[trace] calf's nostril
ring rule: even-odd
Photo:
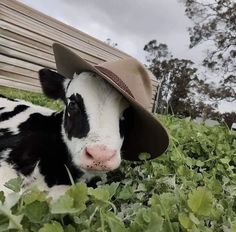
[[[87,150],[86,148],[86,157],[90,159],[93,159],[93,157]]]

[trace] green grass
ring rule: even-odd
[[[73,232],[77,231],[88,232],[111,232],[212,232],[236,232],[236,134],[223,126],[216,126],[211,128],[196,124],[188,120],[181,120],[171,116],[158,116],[169,131],[171,142],[169,149],[165,154],[155,160],[138,163],[123,162],[121,168],[110,176],[109,182],[95,189],[89,188],[84,184],[73,185],[70,190],[55,203],[51,202],[46,193],[33,189],[22,194],[17,193],[6,201],[0,192],[0,231],[9,231],[9,225],[15,231],[64,232]],[[8,184],[15,190],[19,189],[20,180],[15,180]],[[47,100],[40,100],[42,104],[47,104]]]
[[[55,101],[50,99],[39,93],[34,93],[26,91],[0,86],[0,94],[4,95],[11,98],[15,98],[22,99],[26,101],[32,102],[34,104],[51,108],[51,109],[58,110],[62,108],[62,103],[59,101]]]

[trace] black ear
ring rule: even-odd
[[[64,100],[65,99],[65,95],[64,82],[66,78],[63,76],[55,72],[48,69],[41,69],[39,72],[39,77],[43,92],[47,97],[54,99],[60,99]]]

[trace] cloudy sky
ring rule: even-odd
[[[195,61],[198,61],[202,51],[200,48],[192,50],[188,50],[189,38],[187,28],[191,23],[185,15],[183,4],[178,0],[127,0],[123,1],[111,0],[94,0],[90,1],[84,0],[20,0],[20,1],[42,12],[77,28],[82,31],[103,41],[109,38],[114,42],[118,44],[118,48],[137,58],[141,61],[145,62],[145,53],[143,50],[144,45],[151,40],[155,39],[159,42],[166,43],[174,56],[181,58],[190,58]]]
[[[118,48],[142,61],[140,62],[145,62],[145,53],[143,50],[144,45],[154,38],[159,42],[167,44],[174,57],[191,59],[197,63],[199,63],[205,52],[207,46],[189,49],[189,38],[187,28],[191,25],[191,21],[185,16],[183,3],[179,0],[91,0],[18,0],[50,16],[55,18],[80,30],[102,41],[106,41],[109,37],[113,42],[118,44]],[[236,101],[234,104],[230,103],[221,104],[220,111],[231,111],[236,105]]]

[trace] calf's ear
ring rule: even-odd
[[[59,99],[65,100],[65,91],[64,82],[66,79],[65,77],[55,72],[48,69],[42,69],[40,70],[39,71],[39,78],[43,92],[47,97],[51,98],[56,100]]]

